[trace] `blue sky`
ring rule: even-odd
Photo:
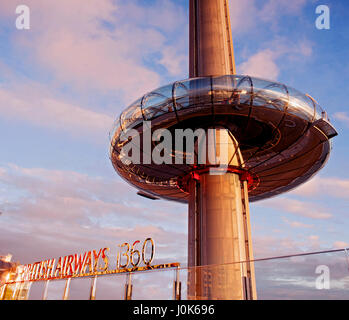
[[[185,205],[162,201],[150,202],[137,196],[136,191],[119,178],[113,169],[108,157],[109,135],[113,122],[122,110],[144,93],[165,84],[188,77],[188,1],[181,0],[123,1],[104,0],[86,1],[3,0],[0,4],[0,209],[0,254],[12,253],[14,260],[26,263],[106,246],[113,248],[119,243],[153,236],[158,244],[158,261],[171,262],[176,260],[185,263],[187,246],[187,210]],[[310,182],[294,191],[263,202],[251,204],[251,218],[256,258],[321,249],[349,247],[348,227],[349,207],[349,175],[348,164],[349,114],[346,96],[349,82],[349,29],[347,1],[278,0],[233,0],[231,4],[231,16],[237,68],[238,73],[279,81],[313,96],[328,113],[340,135],[333,140],[333,151],[327,166]],[[316,7],[321,4],[328,5],[331,11],[331,30],[319,30],[315,27]],[[17,30],[15,9],[18,4],[27,4],[31,11],[31,30]]]

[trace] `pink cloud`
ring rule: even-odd
[[[269,234],[271,235],[257,236],[253,237],[253,244],[255,259],[265,258],[270,257],[275,257],[287,255],[291,255],[306,252],[310,252],[313,250],[321,249],[321,243],[318,237],[309,237],[305,236],[303,237],[299,237],[295,239],[290,237],[279,235],[277,236]]]
[[[95,141],[99,139],[107,140],[108,133],[112,126],[114,119],[108,115],[90,110],[55,98],[42,91],[38,93],[30,90],[31,86],[29,84],[25,89],[21,88],[7,89],[0,88],[0,112],[2,116],[12,120],[28,122],[38,126],[53,129],[57,129],[65,131],[77,136],[84,136]]]
[[[349,126],[349,115],[345,112],[336,112],[333,116],[333,118],[342,122],[348,126]]]
[[[315,226],[307,224],[297,221],[291,221],[285,218],[283,218],[283,221],[289,225],[290,226],[294,228],[312,228]]]
[[[310,57],[312,54],[312,44],[310,41],[304,40],[291,44],[284,38],[277,37],[267,45],[268,49],[263,49],[254,54],[238,66],[238,73],[273,80],[277,80],[282,68],[279,62],[281,58],[286,59],[292,63],[297,59]]]
[[[246,62],[242,63],[239,67],[239,72],[242,74],[263,78],[274,80],[276,80],[278,76],[280,71],[278,66],[275,61],[278,56],[276,53],[268,49],[259,52],[249,58]]]
[[[298,196],[322,196],[324,193],[333,197],[338,198],[348,199],[349,195],[349,179],[343,179],[335,177],[325,177],[317,176],[312,179],[303,185],[296,189],[291,192]]]
[[[340,241],[335,241],[333,244],[333,248],[336,249],[338,249],[349,248],[349,244],[348,242]]]
[[[0,206],[3,212],[0,236],[0,247],[6,247],[6,251],[13,252],[15,260],[19,260],[23,263],[29,263],[36,259],[54,258],[59,256],[93,249],[97,247],[110,246],[113,250],[114,255],[118,243],[151,237],[158,243],[157,261],[173,262],[174,256],[185,262],[186,248],[185,224],[186,210],[180,205],[164,210],[168,205],[149,203],[141,203],[134,189],[114,177],[110,179],[95,177],[75,172],[43,169],[39,168],[24,168],[13,165],[9,165],[0,169],[0,184],[6,188],[7,196],[7,202],[0,200]]]
[[[279,210],[293,214],[314,219],[328,219],[332,217],[332,213],[328,212],[326,208],[323,208],[316,204],[309,202],[286,198],[282,197],[273,198],[266,200],[259,204],[260,206],[265,207],[269,207],[274,209]]]
[[[67,0],[50,3],[46,1],[37,1],[29,0],[26,4],[30,7],[32,26],[30,32],[25,34],[17,33],[14,42],[20,50],[28,52],[30,58],[52,72],[58,81],[71,85],[82,90],[96,89],[103,92],[108,91],[116,91],[122,94],[129,103],[145,93],[159,86],[160,82],[160,75],[144,64],[144,59],[149,55],[160,54],[161,58],[157,62],[169,70],[170,74],[178,75],[186,71],[181,64],[183,57],[175,64],[169,60],[169,55],[174,49],[181,54],[180,49],[174,46],[170,41],[179,42],[176,40],[186,38],[184,33],[182,37],[173,36],[171,41],[164,36],[163,32],[178,34],[178,29],[182,29],[187,20],[184,10],[173,10],[177,7],[172,1],[160,1],[151,6],[144,7],[137,5],[133,2],[114,1],[110,0],[90,1],[76,0],[73,4]],[[8,5],[7,13],[9,16],[14,6]],[[106,28],[106,22],[111,25]]]
[[[295,15],[299,16],[306,4],[306,0],[296,0],[292,1],[284,0],[269,0],[265,1],[261,4],[256,0],[246,0],[242,1],[238,0],[230,0],[230,10],[232,30],[233,34],[242,33],[250,30],[262,22],[266,22],[274,26],[281,22],[283,17],[289,15]]]
[[[268,0],[266,4],[263,7],[259,14],[260,18],[265,21],[273,22],[278,19],[285,15],[299,15],[306,3],[306,0],[295,0],[291,1],[285,0]]]
[[[160,86],[161,78],[164,74],[180,76],[184,78],[187,73],[186,53],[185,26],[188,23],[184,9],[173,10],[178,6],[171,1],[159,1],[151,6],[142,6],[133,1],[94,0],[90,1],[77,0],[73,2],[66,0],[54,2],[28,0],[26,4],[31,10],[31,29],[25,33],[16,32],[12,34],[12,43],[15,49],[23,53],[23,63],[32,64],[41,71],[48,71],[51,80],[49,84],[41,84],[36,78],[36,72],[32,74],[33,79],[29,79],[17,74],[7,66],[0,62],[1,73],[7,77],[6,86],[0,87],[0,113],[8,119],[24,121],[48,128],[63,130],[72,134],[100,140],[106,139],[114,119],[100,110],[105,106],[97,106],[94,110],[80,103],[73,103],[57,95],[58,87],[67,87],[78,96],[94,92],[101,94],[112,93],[118,103],[114,108],[115,115],[137,98],[146,93]],[[5,1],[0,3],[0,15],[11,22],[15,17],[16,1]],[[160,58],[152,63],[162,65],[166,71],[160,75],[145,63],[146,57],[156,55]],[[171,39],[165,37],[166,33],[171,35]],[[183,28],[184,34],[177,32]]]

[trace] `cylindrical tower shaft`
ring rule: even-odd
[[[189,206],[188,241],[188,265],[195,268],[190,271],[188,282],[188,299],[256,299],[256,293],[253,263],[232,263],[243,261],[248,261],[253,259],[248,201],[247,183],[241,180],[239,174],[229,171],[213,174],[209,171],[200,174],[189,182],[189,191],[190,195]],[[235,65],[232,41],[228,0],[190,0],[190,77],[210,76],[230,74],[235,74]],[[225,164],[220,161],[219,165],[242,165],[242,157],[239,149],[233,138],[223,146],[219,137],[228,134],[220,128],[216,131],[218,137],[214,141],[214,147],[210,150],[215,150],[217,158],[222,158],[218,153],[223,151],[236,157]]]
[[[235,74],[235,63],[231,31],[230,18],[228,0],[190,0],[190,59],[189,64],[190,72],[190,78],[205,76],[210,76],[231,74]]]

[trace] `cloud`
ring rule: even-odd
[[[233,34],[246,32],[251,30],[253,28],[262,23],[268,23],[270,28],[270,24],[275,25],[281,22],[284,16],[300,16],[302,11],[306,4],[306,0],[296,0],[292,1],[284,0],[267,0],[262,3],[256,0],[247,0],[243,1],[237,0],[230,0],[230,11]]]
[[[276,37],[275,39],[266,45],[267,49],[262,49],[248,58],[247,60],[238,66],[239,72],[240,73],[252,76],[273,80],[277,80],[281,70],[283,64],[278,63],[281,59],[285,60],[286,59],[290,61],[299,59],[300,58],[310,57],[312,54],[312,46],[311,42],[304,40],[290,44],[287,39],[280,37]]]
[[[263,207],[267,207],[282,211],[284,212],[288,212],[295,215],[306,217],[314,219],[328,219],[332,217],[332,214],[325,209],[313,203],[291,199],[283,197],[277,197],[279,198],[274,198],[263,201],[260,205]]]
[[[178,53],[176,46],[172,48],[170,47],[163,49],[162,57],[160,61],[159,59],[159,63],[165,67],[172,76],[179,76],[184,74],[188,67],[188,57],[187,55]]]
[[[294,228],[313,228],[313,225],[305,224],[301,222],[297,221],[291,221],[285,218],[283,218],[283,221],[289,225],[290,226]]]
[[[238,33],[245,32],[250,30],[257,24],[256,20],[258,19],[258,13],[259,11],[256,5],[256,0],[247,0],[243,1],[237,0],[230,0],[230,9],[231,23],[232,31],[233,35]]]
[[[28,85],[24,91],[23,88],[17,88],[14,90],[4,89],[0,87],[0,112],[2,116],[14,121],[24,121],[42,127],[53,129],[57,129],[71,133],[76,136],[87,136],[91,139],[95,140],[97,134],[98,139],[106,139],[109,130],[111,129],[114,119],[108,115],[90,110],[55,98],[48,95],[41,91],[40,93],[30,89]]]
[[[286,15],[299,15],[306,3],[306,0],[295,0],[291,1],[285,0],[268,0],[262,8],[259,13],[260,18],[264,21],[269,22],[273,22],[277,20]]]
[[[345,112],[336,112],[333,116],[333,118],[344,123],[345,125],[349,126],[349,115]]]
[[[295,238],[288,236],[277,236],[270,234],[264,235],[257,235],[253,236],[253,242],[254,258],[259,259],[275,257],[276,258],[284,256],[293,255],[303,253],[318,252],[333,249],[337,246],[334,244],[327,244],[324,239],[318,235],[310,234],[309,236],[303,235],[299,236]],[[323,257],[327,257],[324,254]]]
[[[333,247],[334,249],[338,249],[349,248],[349,243],[342,241],[337,241],[333,243]]]
[[[37,22],[27,35],[17,34],[15,40],[20,49],[35,52],[33,58],[43,66],[51,70],[60,81],[79,87],[103,90],[119,90],[131,100],[159,85],[161,76],[145,65],[144,61],[149,59],[165,68],[170,76],[186,75],[187,61],[187,31],[188,19],[184,8],[172,1],[157,1],[151,5],[143,6],[133,0],[128,2],[107,0],[97,1],[75,1],[73,6],[69,0],[63,0],[56,3],[28,0],[28,5],[32,10],[32,21]],[[230,4],[231,8],[231,19],[233,32],[245,32],[263,21],[279,21],[283,15],[298,15],[305,4],[305,0],[287,1],[268,0],[260,7],[255,0],[240,1],[232,0]],[[276,61],[280,56],[279,50],[269,50],[263,49],[253,55],[248,62],[243,63],[241,69],[243,73],[275,79],[279,73]],[[3,9],[8,15],[13,14],[15,4],[7,4]],[[303,46],[303,55],[309,56],[309,48]],[[292,51],[293,46],[287,43],[287,47]]]
[[[112,91],[121,93],[123,98],[131,102],[141,95],[159,86],[161,76],[150,67],[148,62],[163,65],[170,75],[183,73],[185,64],[181,65],[185,55],[181,51],[182,46],[177,45],[184,43],[178,39],[188,38],[185,33],[187,21],[185,11],[170,1],[158,1],[151,5],[143,6],[135,1],[94,0],[90,1],[76,0],[73,5],[69,0],[54,2],[28,0],[26,4],[30,7],[32,25],[30,31],[25,34],[21,33],[14,34],[14,43],[16,49],[26,53],[26,57],[39,65],[41,69],[49,70],[54,76],[56,80],[84,91],[94,89],[103,92],[108,92]],[[12,16],[15,5],[6,4],[3,11]],[[169,60],[174,54],[174,48],[177,54],[176,58],[177,64]],[[178,30],[184,31],[182,35]]]
[[[7,201],[0,201],[0,206],[3,213],[1,227],[0,246],[14,253],[14,258],[23,262],[33,262],[33,259],[48,258],[92,249],[96,247],[110,246],[116,250],[117,243],[152,237],[159,244],[157,257],[157,261],[171,260],[177,257],[185,261],[186,244],[185,227],[184,228],[186,211],[175,206],[166,210],[167,205],[150,203],[146,201],[139,200],[134,189],[115,177],[108,179],[69,171],[49,170],[41,168],[25,168],[14,165],[8,165],[0,170],[0,185],[6,189]]]
[[[20,66],[25,68],[25,77],[21,67],[11,67],[0,61],[0,70],[3,77],[3,85],[0,81],[0,114],[14,122],[23,121],[42,127],[60,130],[99,141],[104,140],[112,126],[111,112],[117,116],[120,111],[133,101],[146,93],[159,87],[163,78],[171,76],[184,76],[187,72],[187,18],[184,8],[169,0],[156,2],[145,6],[136,1],[93,0],[89,1],[77,0],[73,2],[66,0],[51,3],[42,0],[29,0],[25,3],[31,10],[31,29],[26,32],[8,32],[10,48],[16,58],[21,60]],[[12,24],[17,1],[5,1],[0,3],[0,13],[7,26]],[[105,109],[111,111],[107,115]]]
[[[335,177],[325,177],[317,176],[312,179],[289,193],[299,196],[306,196],[304,197],[313,196],[322,196],[325,194],[333,197],[338,198],[348,199],[349,195],[349,179],[343,179]]]
[[[248,60],[240,65],[239,68],[242,74],[249,75],[251,76],[276,80],[280,72],[279,68],[275,60],[279,55],[269,49],[267,49],[259,52],[250,57]]]
[[[242,54],[245,61],[239,64],[237,68],[239,74],[243,74],[273,80],[277,80],[284,65],[286,60],[296,65],[301,60],[311,57],[313,50],[313,43],[307,39],[301,37],[295,41],[280,36],[275,36],[272,40],[264,43],[264,45],[255,52],[246,57],[246,54]],[[271,0],[265,1],[261,4],[254,0],[242,1],[230,0],[231,12],[231,21],[233,33],[233,38],[240,34],[248,32],[255,31],[265,24],[270,28],[283,21],[283,17],[288,15],[299,16],[306,4],[305,0],[286,1],[282,0]],[[277,35],[277,31],[273,33]]]

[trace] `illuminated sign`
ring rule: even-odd
[[[178,263],[165,264],[153,266],[150,264],[153,262],[155,253],[155,244],[152,238],[148,238],[142,243],[138,240],[131,245],[128,242],[118,246],[119,250],[117,255],[116,268],[111,270],[109,268],[109,264],[110,260],[107,254],[110,249],[104,248],[97,250],[88,251],[83,254],[78,254],[61,257],[58,260],[54,259],[46,260],[18,267],[19,275],[16,282],[29,281],[41,281],[77,277],[102,275],[129,272],[142,271],[166,268],[179,267]],[[150,254],[145,254],[150,247]]]

